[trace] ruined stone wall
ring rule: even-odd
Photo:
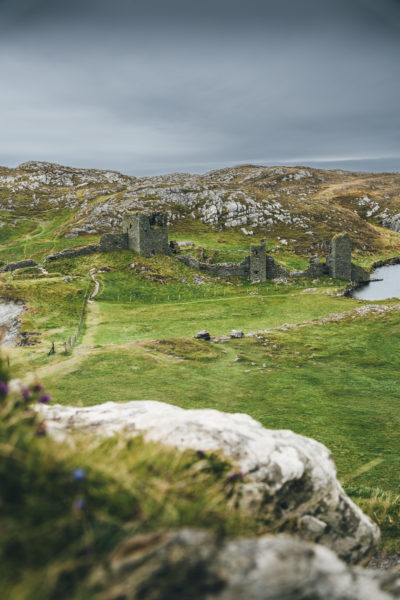
[[[37,262],[31,259],[27,259],[25,260],[24,260],[12,263],[9,263],[0,269],[0,272],[7,272],[29,267],[37,266]]]
[[[288,270],[276,263],[272,256],[268,255],[266,257],[266,278],[271,279],[283,277],[289,277],[290,273]]]
[[[43,262],[51,262],[62,259],[75,257],[80,256],[93,254],[95,252],[99,251],[99,245],[94,244],[90,244],[86,246],[68,248],[64,250],[50,255],[45,258]]]
[[[250,251],[250,278],[252,282],[262,282],[266,281],[267,275],[266,248],[265,240],[261,240],[261,245],[252,245]]]
[[[318,278],[328,274],[328,270],[325,263],[320,261],[319,257],[311,257],[308,265],[306,269],[302,271],[290,271],[275,262],[275,260],[268,254],[266,258],[267,266],[267,279],[272,279],[284,277],[287,278],[299,278],[303,277],[314,278]]]
[[[129,249],[129,244],[128,235],[125,233],[119,234],[115,234],[107,233],[100,236],[99,247],[100,251],[105,252],[115,250],[125,249]]]
[[[280,265],[269,255],[265,253],[264,257],[265,265],[264,269],[265,277],[263,280],[258,278],[259,272],[254,272],[254,264],[258,265],[258,262],[253,262],[253,271],[252,268],[252,255],[248,256],[240,263],[227,263],[213,264],[201,262],[190,255],[181,255],[177,257],[188,266],[215,276],[224,277],[237,277],[254,281],[265,281],[266,279],[285,278],[297,278],[304,277],[317,278],[328,274],[328,270],[325,264],[316,257],[312,257],[307,268],[303,271],[290,271]]]
[[[141,255],[146,257],[150,257],[156,254],[170,254],[171,252],[168,243],[168,234],[167,217],[166,213],[154,212],[152,213],[129,213],[124,216],[123,221],[123,231],[128,237],[128,244],[129,248],[135,250]]]
[[[322,277],[328,275],[328,268],[325,262],[321,262],[320,257],[310,257],[309,264],[305,271],[302,272],[302,276],[312,278],[317,278]]]
[[[359,283],[366,282],[370,280],[370,274],[363,268],[359,266],[352,263],[351,266],[351,281]]]
[[[223,277],[227,278],[232,277],[237,277],[245,279],[250,279],[250,256],[246,257],[241,263],[234,263],[230,262],[226,263],[212,264],[201,262],[196,259],[191,255],[179,255],[177,258],[186,265],[199,271],[205,272],[216,277]]]
[[[333,278],[349,281],[353,280],[352,279],[351,251],[352,245],[350,237],[348,233],[338,234],[332,239],[329,253],[327,257],[327,263],[329,275]]]

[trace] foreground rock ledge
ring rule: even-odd
[[[191,449],[202,451],[220,451],[244,476],[243,482],[239,487],[239,500],[242,506],[258,511],[273,525],[297,522],[299,531],[304,538],[328,546],[347,562],[358,563],[368,556],[375,546],[379,538],[378,528],[346,495],[336,477],[335,465],[328,449],[320,443],[287,430],[269,430],[246,414],[230,414],[212,410],[186,410],[164,403],[152,401],[135,401],[124,403],[107,402],[103,404],[84,408],[56,405],[39,407],[46,422],[49,434],[60,440],[65,439],[68,431],[77,430],[83,432],[110,436],[118,432],[129,436],[143,434],[145,440],[158,442],[184,450]]]
[[[388,600],[400,597],[400,579],[398,573],[376,572],[346,565],[330,550],[320,545],[308,543],[283,535],[220,542],[210,533],[193,530],[183,529],[175,532],[140,535],[124,541],[104,565],[94,570],[88,584],[90,597],[96,600],[164,600],[168,599],[185,600]]]

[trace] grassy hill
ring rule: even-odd
[[[27,307],[21,319],[24,332],[37,333],[38,344],[7,350],[13,374],[26,382],[42,381],[56,402],[83,406],[100,402],[155,399],[190,408],[213,407],[223,411],[248,413],[269,428],[288,428],[323,442],[332,450],[340,478],[357,501],[384,527],[386,547],[398,546],[399,520],[400,393],[398,387],[400,312],[396,309],[378,314],[367,311],[363,317],[358,309],[371,303],[342,296],[343,282],[327,279],[315,280],[271,281],[255,285],[233,278],[225,280],[198,273],[172,257],[158,256],[148,259],[126,250],[45,263],[47,274],[36,267],[0,274],[0,297],[24,299]],[[201,175],[173,175],[145,178],[127,177],[114,172],[74,169],[43,163],[27,163],[15,169],[0,168],[0,262],[5,263],[29,257],[41,262],[50,252],[97,241],[101,232],[119,230],[123,211],[142,208],[166,210],[170,217],[170,239],[191,240],[211,261],[242,260],[254,239],[265,236],[277,262],[291,268],[303,268],[313,252],[325,253],[331,235],[343,230],[350,231],[358,264],[369,266],[378,259],[400,255],[400,234],[381,226],[385,219],[400,212],[400,175],[355,173],[298,168],[242,166]],[[225,492],[209,470],[218,505],[212,516],[201,502],[192,512],[184,497],[177,514],[159,517],[164,526],[215,519],[215,527],[242,532],[244,525],[257,533],[260,524],[224,521]],[[208,329],[214,337],[229,334],[231,329],[262,333],[241,339],[207,343],[192,338],[199,329]],[[184,457],[172,475],[160,466],[162,477],[169,481],[192,466],[193,457]],[[95,285],[90,272],[101,286],[93,303],[86,300]],[[76,334],[83,309],[84,321],[73,349],[67,343]],[[110,451],[107,478],[117,456]],[[373,304],[395,307],[397,299]],[[207,477],[198,484],[198,494],[208,485]],[[142,508],[150,517],[161,508]],[[122,499],[118,536],[125,508]],[[88,468],[94,468],[89,456],[83,456]],[[175,503],[175,488],[168,497]],[[48,355],[53,341],[56,353]],[[188,498],[196,494],[189,485]]]

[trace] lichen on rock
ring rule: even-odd
[[[264,522],[269,523],[272,529],[278,526],[280,530],[298,525],[297,530],[299,535],[330,547],[342,558],[353,563],[361,562],[374,548],[379,538],[378,528],[346,495],[337,479],[335,466],[330,451],[320,443],[287,430],[269,430],[246,414],[230,414],[211,409],[197,410],[187,410],[164,403],[151,401],[133,401],[124,403],[109,402],[99,405],[84,408],[55,405],[40,408],[45,419],[49,433],[59,439],[64,439],[72,430],[108,436],[121,433],[129,436],[143,434],[146,440],[156,441],[182,450],[189,449],[205,452],[220,452],[243,475],[243,482],[237,488],[237,504],[261,516]]]

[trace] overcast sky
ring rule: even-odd
[[[109,168],[136,175],[182,171],[199,172],[240,163],[273,164],[301,164],[324,167],[400,171],[400,0],[66,0],[0,0],[0,165],[13,166],[27,160],[43,160],[75,166]]]

